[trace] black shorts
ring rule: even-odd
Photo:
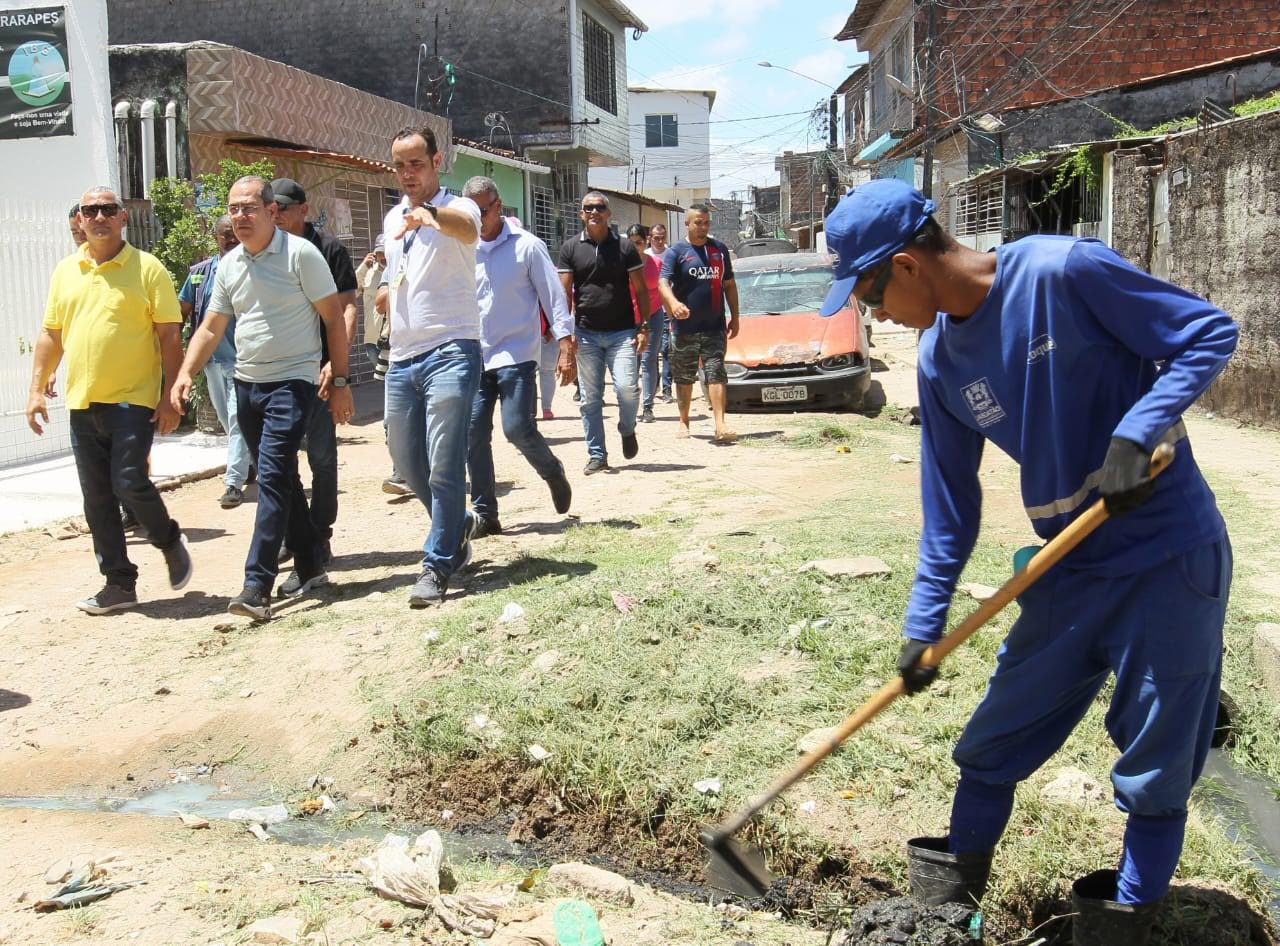
[[[725,331],[715,332],[704,332],[673,335],[670,342],[670,365],[673,382],[682,385],[692,385],[697,381],[699,359],[703,365],[707,383],[727,384],[727,376],[724,363],[727,341]]]

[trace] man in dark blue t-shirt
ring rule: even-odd
[[[725,418],[727,377],[724,362],[727,339],[735,337],[739,331],[738,296],[728,249],[724,244],[710,237],[710,210],[705,204],[695,204],[688,209],[685,218],[687,239],[672,246],[664,256],[659,286],[663,301],[673,319],[674,334],[670,343],[670,360],[673,379],[676,385],[680,423],[678,436],[687,438],[689,434],[690,401],[700,358],[704,367],[715,424],[714,443],[732,443],[737,436],[726,427]],[[731,315],[726,326],[725,299]]]

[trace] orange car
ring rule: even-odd
[[[774,411],[858,409],[871,383],[867,335],[857,308],[847,307],[827,319],[817,313],[833,280],[832,259],[824,253],[805,252],[734,259],[734,275],[740,302],[740,332],[727,343],[728,409],[738,411]]]

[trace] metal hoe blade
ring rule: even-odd
[[[710,852],[710,862],[706,870],[707,882],[716,888],[748,898],[763,896],[776,878],[768,868],[763,855],[757,849],[737,842],[729,835],[705,829],[699,835],[699,840]]]

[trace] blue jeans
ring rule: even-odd
[[[652,410],[658,387],[659,375],[659,355],[666,352],[666,333],[667,317],[664,309],[659,309],[649,317],[648,345],[642,356],[642,405],[645,410]],[[666,371],[668,378],[670,370],[668,362]],[[669,379],[666,385],[669,389]]]
[[[607,364],[611,376],[619,410],[618,430],[623,437],[634,434],[639,403],[638,369],[634,330],[626,329],[611,332],[577,329],[578,348],[577,365],[581,396],[580,410],[590,458],[607,459],[603,417],[604,370]]]
[[[135,586],[138,570],[128,559],[119,503],[126,504],[157,548],[170,548],[180,540],[180,528],[169,516],[164,503],[149,476],[148,459],[154,435],[153,409],[137,405],[93,403],[88,408],[69,410],[71,443],[84,502],[84,510],[100,571],[108,583],[132,590]]]
[[[529,361],[482,372],[470,419],[470,442],[467,465],[471,488],[471,500],[475,515],[485,519],[498,518],[498,509],[492,448],[493,414],[495,406],[500,403],[503,434],[515,446],[544,481],[563,476],[563,465],[554,455],[532,418],[536,400],[538,362]]]
[[[337,472],[338,460],[336,430],[328,402],[317,397],[312,405],[305,429],[305,448],[312,477],[310,505],[310,517],[318,538],[325,542],[331,537],[338,510],[338,491]]]
[[[462,565],[461,548],[466,507],[466,467],[470,416],[482,369],[479,340],[453,340],[406,361],[392,361],[385,380],[385,409],[389,447],[395,469],[407,481],[426,508],[432,524],[423,545],[423,568],[431,568],[445,581]]]
[[[322,551],[308,512],[306,498],[298,473],[298,453],[312,407],[317,398],[317,387],[309,382],[300,380],[254,383],[236,379],[236,394],[239,424],[258,471],[258,499],[254,530],[245,566],[245,586],[269,595],[278,572],[278,560],[282,542],[287,541],[299,574],[310,577],[321,569]]]
[[[219,421],[228,437],[227,467],[224,479],[225,485],[242,489],[247,482],[250,466],[250,455],[239,426],[234,378],[234,362],[211,360],[206,364],[205,373],[209,396]]]

